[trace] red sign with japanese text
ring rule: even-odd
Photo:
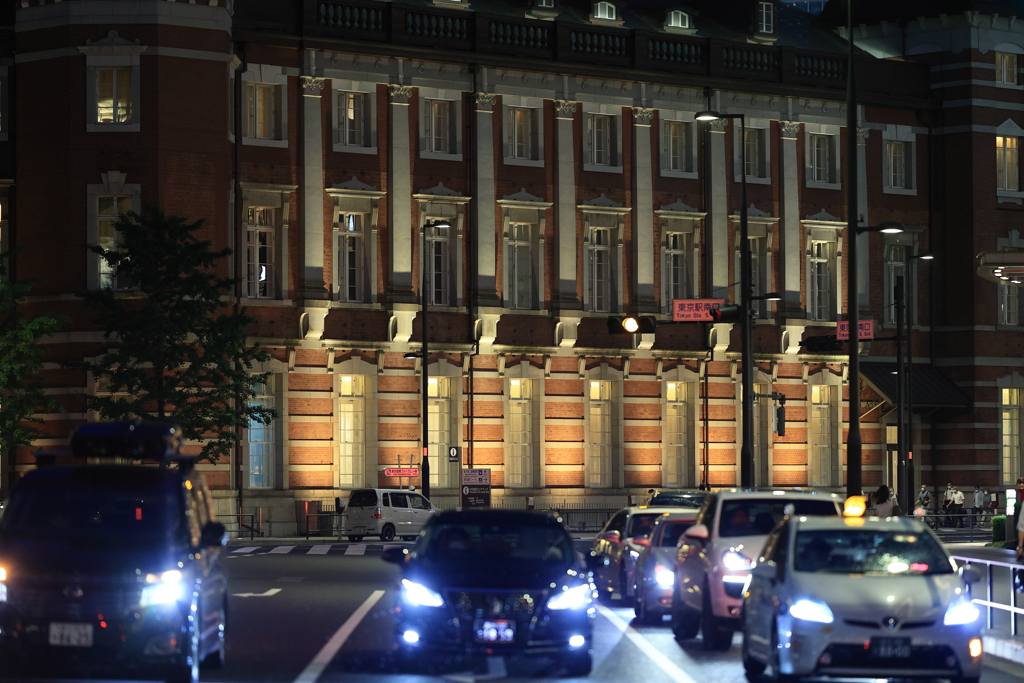
[[[673,305],[672,309],[674,322],[713,322],[709,312],[711,308],[719,307],[724,303],[724,299],[685,299],[683,300],[673,300]]]
[[[874,320],[860,320],[858,323],[858,339],[862,341],[874,339]],[[836,334],[837,340],[849,340],[849,321],[841,321],[837,323]]]
[[[383,472],[386,477],[416,477],[420,476],[420,472],[419,468],[385,468]]]

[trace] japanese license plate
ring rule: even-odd
[[[51,622],[49,629],[49,645],[54,646],[89,647],[93,646],[93,625],[88,623],[71,623]]]
[[[873,637],[870,642],[870,648],[869,653],[872,658],[889,659],[909,658],[911,654],[911,638]]]
[[[474,625],[475,637],[476,642],[495,643],[510,643],[514,642],[515,636],[515,622],[510,620],[477,620]]]

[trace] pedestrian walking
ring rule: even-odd
[[[895,505],[895,499],[890,497],[890,489],[886,486],[882,484],[872,496],[872,501],[874,505],[874,515],[878,517],[887,517],[892,516],[893,509]]]
[[[954,487],[953,487],[952,483],[947,483],[946,489],[943,495],[942,503],[942,507],[946,515],[943,522],[943,526],[948,527],[952,526],[953,520],[951,516],[952,514],[952,500]]]
[[[955,486],[952,487],[951,510],[954,520],[955,528],[964,528],[964,522],[963,518],[965,502],[965,495]]]
[[[927,489],[926,485],[922,484],[917,499],[914,504],[915,514],[917,514],[918,509],[922,511],[920,514],[925,516],[925,521],[933,528],[938,525],[928,522],[927,516],[930,511],[930,505],[932,501],[932,493]]]
[[[980,527],[984,518],[984,511],[986,504],[986,498],[985,493],[981,490],[979,486],[975,485],[974,488],[972,512],[972,522],[975,526]]]

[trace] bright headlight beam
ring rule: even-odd
[[[753,565],[753,561],[738,552],[730,550],[723,554],[722,559],[722,564],[727,570],[736,571],[750,570]]]
[[[552,610],[573,609],[583,609],[589,604],[591,596],[591,590],[588,584],[583,584],[557,593],[550,598],[547,603],[547,608]]]
[[[674,572],[658,565],[654,570],[655,581],[658,586],[666,588],[674,586]]]
[[[806,621],[827,624],[834,622],[834,616],[832,611],[826,603],[819,601],[805,598],[798,600],[790,607],[789,612],[792,617]]]
[[[971,602],[962,596],[952,600],[947,609],[943,621],[944,625],[948,626],[957,625],[964,625],[974,623],[980,616],[980,610]]]
[[[440,594],[420,584],[403,578],[402,583],[401,598],[407,604],[412,606],[433,607],[440,607],[445,604]]]

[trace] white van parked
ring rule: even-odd
[[[431,516],[438,510],[431,502],[419,493],[394,489],[358,489],[351,493],[344,515],[342,532],[350,541],[357,542],[362,540],[365,536],[378,535],[382,541],[392,541],[397,535],[404,540],[411,540],[415,538]]]

